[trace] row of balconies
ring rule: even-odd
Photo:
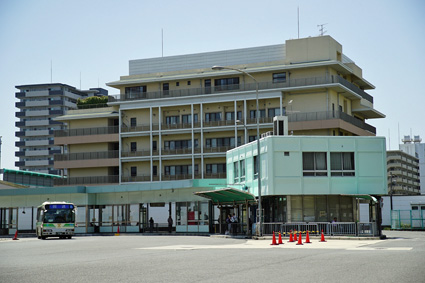
[[[309,121],[330,120],[340,119],[366,131],[376,134],[376,128],[352,116],[340,111],[323,111],[319,112],[309,112],[289,114],[288,119],[289,123],[302,122]],[[54,131],[54,137],[78,136],[110,134],[119,133],[119,126],[111,126],[109,127],[102,127],[78,129],[58,130]],[[142,124],[135,126],[121,125],[121,133],[138,132],[150,133],[152,126],[152,131],[158,131],[160,125],[157,123],[153,124]],[[215,128],[221,126],[236,126],[240,128],[244,128],[243,121],[239,122],[238,120],[224,120],[220,121],[213,121],[203,122],[203,128]],[[181,123],[171,124],[161,123],[161,130],[163,131],[181,129],[192,129],[192,123]],[[259,118],[260,124],[271,124],[273,120],[273,117]],[[248,118],[246,120],[246,125],[254,125],[257,123],[256,119]],[[193,128],[199,132],[201,129],[201,122],[193,122]]]
[[[16,108],[33,107],[52,106],[67,106],[72,107],[72,106],[76,107],[75,104],[75,103],[64,101],[66,100],[49,100],[45,99],[47,100],[33,101],[26,101],[16,102],[15,104]]]
[[[49,156],[49,157],[54,154],[60,154],[61,152],[61,150],[34,150],[30,151],[21,151],[15,152],[15,156],[17,157],[32,156]]]
[[[64,95],[64,91],[62,90],[50,90],[49,89],[48,94],[43,91],[41,91],[38,93],[45,94],[47,95],[45,95],[39,96],[42,97],[49,95]],[[21,91],[22,92],[17,92],[15,93],[15,97],[21,99],[21,98],[30,97],[34,97],[30,94],[33,92],[29,92]]]
[[[15,142],[15,146],[18,147],[38,146],[54,145],[54,141],[52,140],[44,139],[42,140],[35,140],[23,141],[19,141]]]
[[[28,117],[51,116],[51,115],[55,116],[58,116],[66,114],[64,110],[40,110],[38,111],[24,111],[16,112],[15,115],[17,118]]]
[[[37,126],[41,126],[58,125],[62,125],[63,123],[61,122],[45,119],[41,120],[37,120],[23,121],[19,121],[15,122],[15,126],[19,128],[24,127]]]
[[[119,183],[119,176],[116,175],[112,176],[101,176],[79,177],[74,177],[59,179],[54,179],[54,186],[68,186],[72,185],[93,184],[98,184]],[[143,175],[139,175],[135,176],[121,176],[121,182],[125,183],[130,182],[141,182],[160,181],[159,176]],[[183,174],[169,175],[161,174],[161,181],[183,180],[188,179],[202,179],[202,174],[195,174],[194,176],[191,174]],[[210,173],[204,172],[204,179],[212,179],[221,178],[226,179],[226,173]]]
[[[111,159],[119,157],[119,151],[104,151],[100,152],[83,152],[77,153],[55,154],[54,157],[55,162],[60,161],[90,160],[101,159]],[[144,150],[132,151],[121,151],[121,158],[142,157],[151,157],[151,152],[149,148]],[[161,155],[192,155],[192,148],[182,148],[180,149],[161,149]],[[202,149],[204,154],[213,153],[224,153],[235,147],[230,146],[207,147],[206,146]],[[159,157],[159,150],[152,150],[152,157]],[[195,154],[201,154],[201,148],[194,148],[193,150]]]
[[[113,96],[109,96],[109,102],[154,99],[191,96],[204,95],[227,92],[254,91],[256,90],[257,84],[253,83],[249,84],[243,84],[197,88],[184,89],[160,91],[135,93],[129,94],[122,94]],[[332,76],[299,78],[295,79],[288,79],[284,82],[275,83],[271,82],[258,82],[258,90],[262,90],[286,88],[290,89],[294,88],[318,86],[319,87],[324,87],[324,85],[331,85],[338,84],[354,93],[357,97],[365,99],[373,104],[373,97],[353,84],[341,77],[336,75],[330,75]]]
[[[419,166],[413,166],[410,164],[394,163],[387,163],[387,166],[390,168],[396,168],[395,170],[409,171],[414,173],[418,173],[419,171]],[[404,169],[406,170],[403,170]]]
[[[52,130],[34,130],[32,131],[17,131],[15,135],[17,136],[15,137],[27,137],[44,136],[49,136],[53,135],[54,131]]]

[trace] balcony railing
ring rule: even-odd
[[[288,115],[288,122],[314,121],[317,120],[325,120],[340,119],[362,129],[370,132],[376,134],[376,128],[358,119],[343,112],[339,111],[323,111],[321,112],[313,112],[297,113],[293,113]]]
[[[151,176],[149,175],[139,175],[135,176],[122,176],[121,178],[122,182],[150,182],[151,180]],[[162,181],[182,180],[191,179],[193,178],[192,174],[188,174],[182,174],[168,175],[162,174],[161,177]],[[226,178],[226,174],[225,172],[221,173],[208,173],[204,172],[204,178]],[[202,175],[199,173],[195,173],[194,177],[194,179],[201,179]],[[159,181],[159,176],[157,176],[159,175],[153,176],[153,181]]]
[[[335,111],[308,112],[304,112],[288,114],[288,122],[295,122],[308,121],[325,120],[340,119],[362,129],[370,132],[376,134],[376,128],[358,119],[343,112],[335,110]],[[224,121],[204,122],[204,127],[214,127],[226,125],[236,125],[234,120]],[[124,125],[122,128],[122,132],[133,131],[150,131],[150,125],[140,125],[133,127],[128,127]],[[259,119],[259,123],[262,124],[272,123],[274,117],[262,117]],[[257,122],[255,118],[246,118],[246,124],[251,125]],[[174,128],[185,128],[191,124],[175,124]],[[155,124],[153,128],[158,130],[158,124]],[[199,123],[195,123],[194,128],[199,127]],[[163,126],[162,127],[163,130],[168,129]],[[238,126],[242,126],[242,124],[237,124]]]
[[[119,183],[119,176],[115,175],[111,176],[101,176],[79,177],[75,177],[58,179],[54,179],[54,186],[59,186],[80,185],[101,184]]]
[[[150,149],[142,149],[144,150],[130,151],[123,151],[121,152],[121,156],[122,158],[133,157],[138,157],[151,156],[151,154]],[[175,155],[192,154],[192,148],[180,148],[178,149],[163,149],[161,150],[161,154],[162,156],[171,155]],[[235,147],[233,146],[208,147],[204,146],[204,153],[210,153],[225,152]],[[201,153],[201,149],[202,148],[198,147],[193,150],[195,154],[199,154]],[[158,150],[154,150],[153,152],[152,150],[152,156],[156,156],[160,155]]]
[[[117,126],[109,126],[111,127],[107,127],[87,128],[78,129],[58,130],[54,131],[54,137],[58,137],[77,136],[98,135],[110,134],[114,134],[119,133],[119,127]]]
[[[243,84],[223,86],[218,86],[202,88],[197,88],[161,91],[114,95],[108,97],[109,102],[126,101],[150,99],[155,99],[175,97],[180,97],[215,94],[226,92],[255,91],[256,89],[256,83],[250,84]],[[285,82],[278,83],[268,82],[260,82],[258,85],[259,90],[275,89],[280,88],[305,87],[303,86],[319,86],[333,84],[340,84],[365,99],[373,103],[373,97],[353,84],[341,77],[336,75],[330,75],[332,76],[299,78],[295,79],[289,79]]]
[[[100,152],[85,152],[77,153],[59,154],[55,154],[54,157],[54,161],[64,161],[85,160],[106,159],[111,159],[118,158],[119,156],[119,151],[104,151]]]

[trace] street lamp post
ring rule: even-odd
[[[394,179],[395,176],[392,173],[390,176],[391,180],[391,184],[390,199],[390,208],[392,212],[393,209],[393,186],[395,182]]]
[[[258,82],[254,77],[245,71],[244,71],[240,69],[222,66],[213,66],[212,69],[215,70],[222,70],[224,69],[236,71],[244,74],[254,80],[256,87],[256,110],[257,138],[257,157],[258,179],[258,209],[259,211],[258,216],[259,220],[257,221],[258,223],[257,231],[256,232],[257,236],[262,236],[262,207],[261,203],[262,199],[261,192],[261,172],[260,149],[260,144],[259,123],[260,113],[259,106],[258,91],[259,87]]]

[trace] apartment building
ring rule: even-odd
[[[420,194],[419,171],[419,159],[403,151],[399,150],[393,150],[387,151],[388,185],[388,190],[389,194],[396,195],[416,195]]]
[[[400,150],[416,157],[419,159],[419,179],[420,193],[424,195],[425,195],[425,143],[422,143],[422,140],[420,136],[413,136],[413,138],[410,136],[404,136],[403,141],[402,139],[403,144],[400,144],[399,147]]]
[[[14,164],[21,170],[60,175],[60,171],[54,168],[53,154],[61,153],[61,148],[54,145],[54,131],[64,129],[63,123],[58,121],[54,121],[54,118],[65,114],[67,110],[77,108],[76,102],[80,98],[85,98],[91,96],[100,96],[107,95],[107,90],[100,88],[95,88],[88,90],[78,90],[74,87],[65,84],[57,83],[45,84],[23,85],[15,87],[20,90],[14,96],[19,99],[15,106],[20,110],[16,112],[16,117],[20,119],[15,123],[19,130],[15,133],[19,140],[15,145],[20,149],[14,154],[20,159]]]
[[[67,129],[57,130],[54,134],[54,145],[65,148],[64,153],[54,155],[54,167],[58,170],[67,170],[67,177],[63,179],[55,179],[55,185],[96,184],[119,183],[119,113],[117,107],[101,107],[99,108],[73,110],[69,110],[66,115],[55,118],[55,121],[59,121],[67,124]]]
[[[224,178],[226,170],[225,154],[228,150],[256,139],[256,86],[258,91],[261,133],[271,131],[273,116],[287,115],[289,120],[289,132],[294,135],[361,136],[374,136],[377,130],[367,123],[368,119],[382,118],[386,116],[373,108],[373,97],[365,90],[374,89],[373,85],[363,78],[361,68],[343,53],[342,46],[330,36],[288,40],[285,44],[196,54],[136,60],[129,61],[129,75],[107,85],[118,89],[121,94],[110,97],[109,106],[119,106],[120,118],[120,169],[121,183],[200,178]],[[213,71],[214,64],[240,69],[254,77],[258,84],[252,78],[234,70]]]

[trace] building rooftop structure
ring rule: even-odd
[[[53,131],[66,128],[62,122],[54,121],[55,117],[63,115],[70,109],[76,109],[78,99],[93,96],[102,96],[107,95],[107,90],[100,88],[85,90],[79,90],[72,86],[60,83],[49,83],[45,84],[33,84],[16,86],[19,91],[14,95],[20,100],[15,104],[19,110],[15,113],[19,120],[16,124],[19,129],[15,134],[20,140],[15,143],[19,149],[15,154],[20,160],[14,163],[21,170],[58,175],[62,172],[53,168],[53,155],[61,152],[61,148],[53,145]]]

